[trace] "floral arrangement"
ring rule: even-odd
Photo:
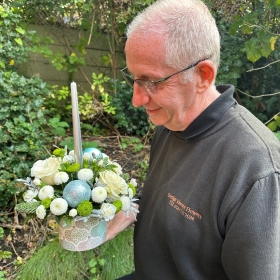
[[[74,151],[67,152],[67,147],[54,149],[52,156],[44,160],[40,160],[36,161],[31,169],[31,178],[29,177],[25,180],[21,179],[17,180],[22,182],[28,187],[26,191],[23,195],[24,202],[17,204],[15,209],[21,212],[35,215],[40,219],[45,219],[50,214],[54,214],[58,219],[62,217],[70,222],[76,216],[86,217],[92,215],[108,221],[114,218],[115,214],[123,210],[128,216],[130,211],[134,212],[138,212],[134,206],[137,182],[133,178],[128,182],[129,178],[128,174],[123,174],[121,166],[116,162],[111,160],[106,154],[102,153],[96,148],[89,148],[84,151],[82,167],[76,161]]]

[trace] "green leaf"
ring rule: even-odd
[[[242,24],[241,30],[243,34],[251,34],[252,32],[252,28],[249,26],[245,24],[243,26]]]
[[[277,127],[280,127],[280,118],[278,115],[277,117],[276,115],[275,120]]]
[[[59,122],[57,125],[60,127],[69,127],[68,123],[66,122]]]
[[[51,130],[51,133],[55,135],[56,136],[65,136],[66,132],[64,128],[62,127],[56,127],[55,129]]]
[[[262,44],[262,48],[260,50],[262,56],[268,58],[272,51],[271,50],[270,45],[264,44],[262,42],[261,46]]]
[[[88,142],[83,142],[83,145],[84,149],[92,147],[95,148],[99,147],[98,146],[98,142],[96,141],[92,141]]]
[[[276,132],[277,126],[277,125],[275,121],[271,121],[273,122],[270,122],[267,126],[270,130],[274,132],[275,130]]]
[[[24,33],[25,35],[25,30],[20,27],[17,27],[16,30],[17,32],[23,35]]]
[[[2,61],[0,61],[0,66],[1,68],[5,68],[5,63]]]
[[[0,228],[0,238],[3,238],[4,236],[4,230],[1,226]]]
[[[259,40],[256,38],[251,38],[250,40],[245,43],[245,47],[244,49],[247,55],[248,60],[255,62],[260,59],[262,55],[259,44]]]
[[[8,251],[4,251],[0,250],[0,260],[5,259],[11,258],[12,256],[12,252]]]
[[[242,23],[238,20],[239,21],[235,21],[230,27],[229,30],[229,34],[233,36],[235,36],[237,32],[237,31],[239,28],[241,24]]]
[[[277,38],[278,37],[271,37],[270,40],[270,47],[272,51],[275,49],[275,45]]]
[[[23,45],[23,43],[21,39],[22,38],[17,38],[13,39],[15,40],[17,44],[22,45]]]
[[[274,132],[274,134],[278,139],[280,142],[280,131],[276,132]]]

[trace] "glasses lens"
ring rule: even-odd
[[[147,92],[151,95],[155,94],[157,91],[156,85],[152,82],[147,80],[148,81],[143,81],[144,86]]]
[[[134,81],[134,80],[131,76],[131,75],[127,73],[127,68],[125,68],[121,70],[121,74],[122,73],[125,80],[130,87],[133,87]]]
[[[124,77],[127,83],[130,87],[133,87],[134,81],[135,80],[131,79],[133,78],[128,75],[124,73]]]

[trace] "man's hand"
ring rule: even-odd
[[[118,234],[124,230],[130,225],[136,221],[137,211],[131,211],[130,209],[129,213],[129,217],[127,217],[126,213],[122,211],[121,211],[117,214],[115,216],[111,221],[107,222],[107,233],[106,240],[105,242],[110,240],[112,239]],[[137,210],[139,205],[135,204],[134,205],[135,210]]]

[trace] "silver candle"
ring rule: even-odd
[[[82,143],[81,134],[80,123],[79,110],[78,103],[77,86],[75,82],[71,82],[71,91],[72,111],[73,130],[74,146],[74,150],[75,154],[76,162],[80,164],[80,167],[82,167],[83,156],[82,155]]]

